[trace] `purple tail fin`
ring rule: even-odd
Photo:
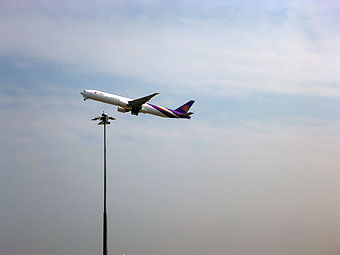
[[[176,109],[175,111],[182,113],[187,113],[188,111],[195,101],[193,100],[192,100],[188,102]]]

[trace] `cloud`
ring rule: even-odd
[[[5,210],[1,210],[0,254],[94,254],[101,250],[102,180],[102,128],[89,120],[104,110],[118,118],[107,129],[109,247],[110,253],[145,254],[333,254],[339,253],[339,165],[338,73],[337,2],[322,5],[315,2],[261,2],[217,1],[211,2],[115,1],[87,2],[35,1],[34,3],[6,2],[0,10],[0,32],[5,35],[0,47],[0,87],[0,138],[0,200]],[[171,106],[180,103],[189,90],[198,102],[192,107],[195,114],[190,121],[162,119],[146,115],[135,116],[120,114],[111,105],[82,101],[79,89],[89,85],[115,93],[117,89],[125,95],[133,97],[145,93],[145,86],[166,90],[168,96],[155,98],[153,102]]]
[[[117,76],[129,77],[159,86],[171,86],[175,89],[199,89],[204,91],[207,87],[218,94],[242,94],[248,91],[259,91],[331,97],[339,97],[339,82],[338,78],[339,64],[339,40],[336,36],[339,27],[333,23],[336,19],[333,10],[312,2],[307,4],[308,8],[301,4],[284,4],[277,2],[267,7],[260,1],[258,5],[250,4],[223,4],[216,2],[200,4],[191,9],[192,3],[186,2],[170,6],[161,12],[163,2],[156,2],[144,4],[138,2],[110,4],[106,2],[93,6],[89,4],[77,11],[73,4],[54,4],[50,6],[41,3],[36,5],[9,9],[8,13],[2,13],[2,24],[0,28],[6,39],[0,49],[1,55],[16,54],[39,57],[47,60],[72,65],[84,70],[107,73]],[[95,15],[91,8],[98,10]]]
[[[339,123],[296,119],[290,124],[274,121],[253,123],[246,120],[239,126],[217,124],[207,120],[177,121],[149,117],[142,115],[137,118],[121,114],[108,128],[108,167],[110,248],[117,252],[167,254],[177,253],[200,254],[220,254],[224,253],[247,254],[283,254],[289,252],[299,254],[334,254],[339,247],[337,240],[338,227],[336,223],[339,213],[339,191],[337,183],[339,163]],[[18,108],[6,108],[6,122],[0,126],[2,141],[1,199],[7,209],[1,213],[6,219],[2,233],[3,251],[26,251],[30,254],[94,252],[100,241],[102,138],[102,128],[88,120],[102,110],[103,105],[83,103],[75,93],[56,94],[53,89],[42,97],[33,94],[29,96],[24,92],[16,94],[14,101],[23,102]],[[11,240],[20,240],[21,246]]]

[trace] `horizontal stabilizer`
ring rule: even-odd
[[[178,116],[183,117],[187,117],[195,113],[191,112],[189,112],[187,113],[178,114]]]

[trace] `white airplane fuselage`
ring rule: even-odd
[[[133,107],[130,103],[135,100],[129,98],[116,95],[96,90],[84,90],[81,94],[84,98],[84,100],[89,99],[118,106],[118,111],[123,113],[132,111],[130,112],[136,116],[139,112],[146,113],[154,115],[161,117],[170,118],[190,118],[190,116],[185,116],[179,112],[160,106],[154,105],[147,103],[141,104],[140,108],[136,114],[133,113]]]

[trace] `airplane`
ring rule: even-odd
[[[132,99],[108,93],[96,90],[84,90],[79,93],[83,96],[84,100],[90,99],[118,106],[118,112],[124,113],[129,112],[133,115],[137,116],[140,112],[142,113],[146,113],[166,118],[181,118],[190,119],[193,112],[188,112],[191,107],[195,101],[191,100],[179,107],[174,110],[160,106],[155,105],[147,103],[151,98],[155,96],[160,93],[154,93],[150,95],[140,98],[136,99]]]

